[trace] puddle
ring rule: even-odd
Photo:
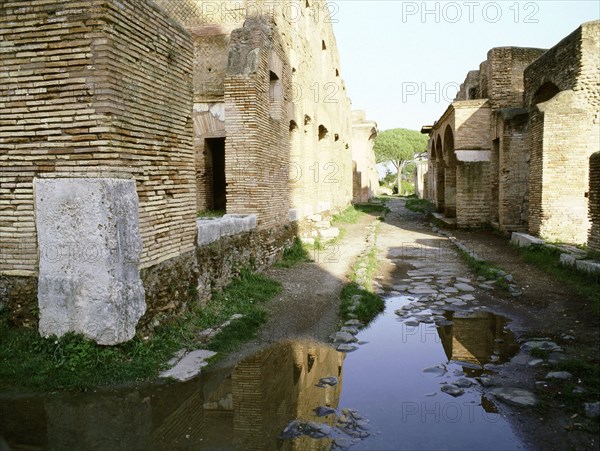
[[[505,330],[506,319],[484,312],[465,314],[460,311],[445,311],[444,316],[451,324],[441,327],[432,324],[404,325],[393,312],[410,301],[405,297],[394,297],[387,300],[386,312],[358,334],[361,344],[357,351],[347,354],[338,352],[329,345],[309,342],[287,342],[263,351],[239,363],[234,369],[210,370],[197,379],[183,384],[152,385],[126,390],[109,390],[90,393],[0,397],[0,434],[14,449],[155,449],[337,449],[520,449],[521,444],[503,417],[496,413],[494,405],[483,397],[474,377],[486,371],[482,367],[509,360],[518,349],[513,336]],[[440,390],[461,378],[465,393],[456,398]],[[438,370],[422,371],[437,366]]]
[[[519,449],[524,448],[506,420],[496,412],[494,405],[482,396],[479,386],[474,378],[484,372],[483,366],[493,362],[500,363],[508,360],[519,351],[513,335],[505,329],[507,319],[485,312],[465,314],[459,311],[444,311],[444,317],[452,321],[452,325],[437,328],[434,324],[404,325],[393,312],[410,302],[408,297],[399,296],[388,299],[385,313],[376,319],[369,328],[361,332],[357,338],[369,342],[353,354],[348,354],[344,363],[344,385],[340,400],[340,406],[353,406],[370,420],[377,433],[354,445],[351,449],[471,449],[475,450],[496,449]],[[464,389],[464,394],[456,398],[440,390],[442,386],[461,379],[465,378],[475,384]],[[430,373],[422,371],[442,364],[442,371]],[[419,314],[431,313],[427,309]]]

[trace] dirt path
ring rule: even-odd
[[[344,225],[346,232],[342,240],[334,244],[326,244],[322,251],[312,251],[313,262],[299,264],[290,269],[270,268],[266,274],[282,283],[284,290],[270,305],[271,311],[270,318],[261,335],[262,340],[273,342],[289,338],[310,338],[322,341],[328,341],[328,337],[335,329],[339,320],[338,316],[340,291],[348,281],[347,277],[353,264],[361,253],[369,247],[368,236],[379,221],[374,216],[365,215],[355,224]]]
[[[261,329],[256,340],[247,343],[238,351],[230,354],[216,365],[228,369],[244,358],[274,343],[290,339],[309,339],[328,343],[330,334],[336,330],[339,320],[340,291],[348,281],[348,275],[354,262],[369,246],[368,238],[375,226],[381,222],[373,215],[360,216],[358,223],[344,225],[346,232],[338,243],[326,245],[322,251],[312,251],[311,262],[299,263],[290,268],[271,267],[264,274],[282,283],[283,291],[268,304],[269,317],[266,323]]]

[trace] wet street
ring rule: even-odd
[[[143,387],[105,390],[89,393],[2,397],[0,401],[0,433],[14,449],[93,449],[100,450],[235,449],[280,450],[355,449],[389,450],[440,449],[522,449],[526,448],[498,408],[498,400],[489,394],[489,374],[520,351],[506,319],[491,312],[477,298],[493,288],[490,281],[471,275],[456,251],[423,224],[415,229],[409,214],[400,203],[394,203],[385,223],[379,226],[374,244],[378,252],[379,270],[374,287],[385,298],[386,310],[367,326],[353,320],[341,325],[349,334],[344,342],[352,352],[339,352],[339,343],[294,339],[277,342],[230,366],[215,366],[188,383],[152,384]]]

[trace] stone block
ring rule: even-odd
[[[533,244],[544,244],[544,240],[524,233],[513,232],[511,236],[511,243],[516,245],[519,247],[527,247]]]
[[[130,340],[135,335],[137,323],[146,310],[145,295],[139,271],[139,265],[142,249],[138,220],[138,199],[135,181],[119,179],[72,179],[35,179],[35,209],[39,254],[39,270],[38,299],[40,311],[39,331],[42,336],[61,336],[69,332],[80,333],[102,345],[113,345]]]
[[[566,266],[573,267],[575,266],[577,259],[573,255],[564,253],[566,254],[560,254],[560,261],[559,261],[562,266]]]
[[[197,222],[197,242],[198,246],[203,246],[219,240],[221,236],[220,226],[217,219],[198,219]]]
[[[323,238],[327,240],[330,240],[335,238],[339,236],[340,232],[339,228],[333,227],[332,227],[328,229],[319,230],[319,235]]]
[[[591,274],[600,274],[600,262],[588,260],[578,260],[575,264],[577,270]]]

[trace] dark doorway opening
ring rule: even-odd
[[[226,188],[225,165],[225,138],[206,138],[205,143],[207,156],[210,157],[212,173],[212,189],[208,192],[212,192],[211,207],[212,210],[226,211]]]

